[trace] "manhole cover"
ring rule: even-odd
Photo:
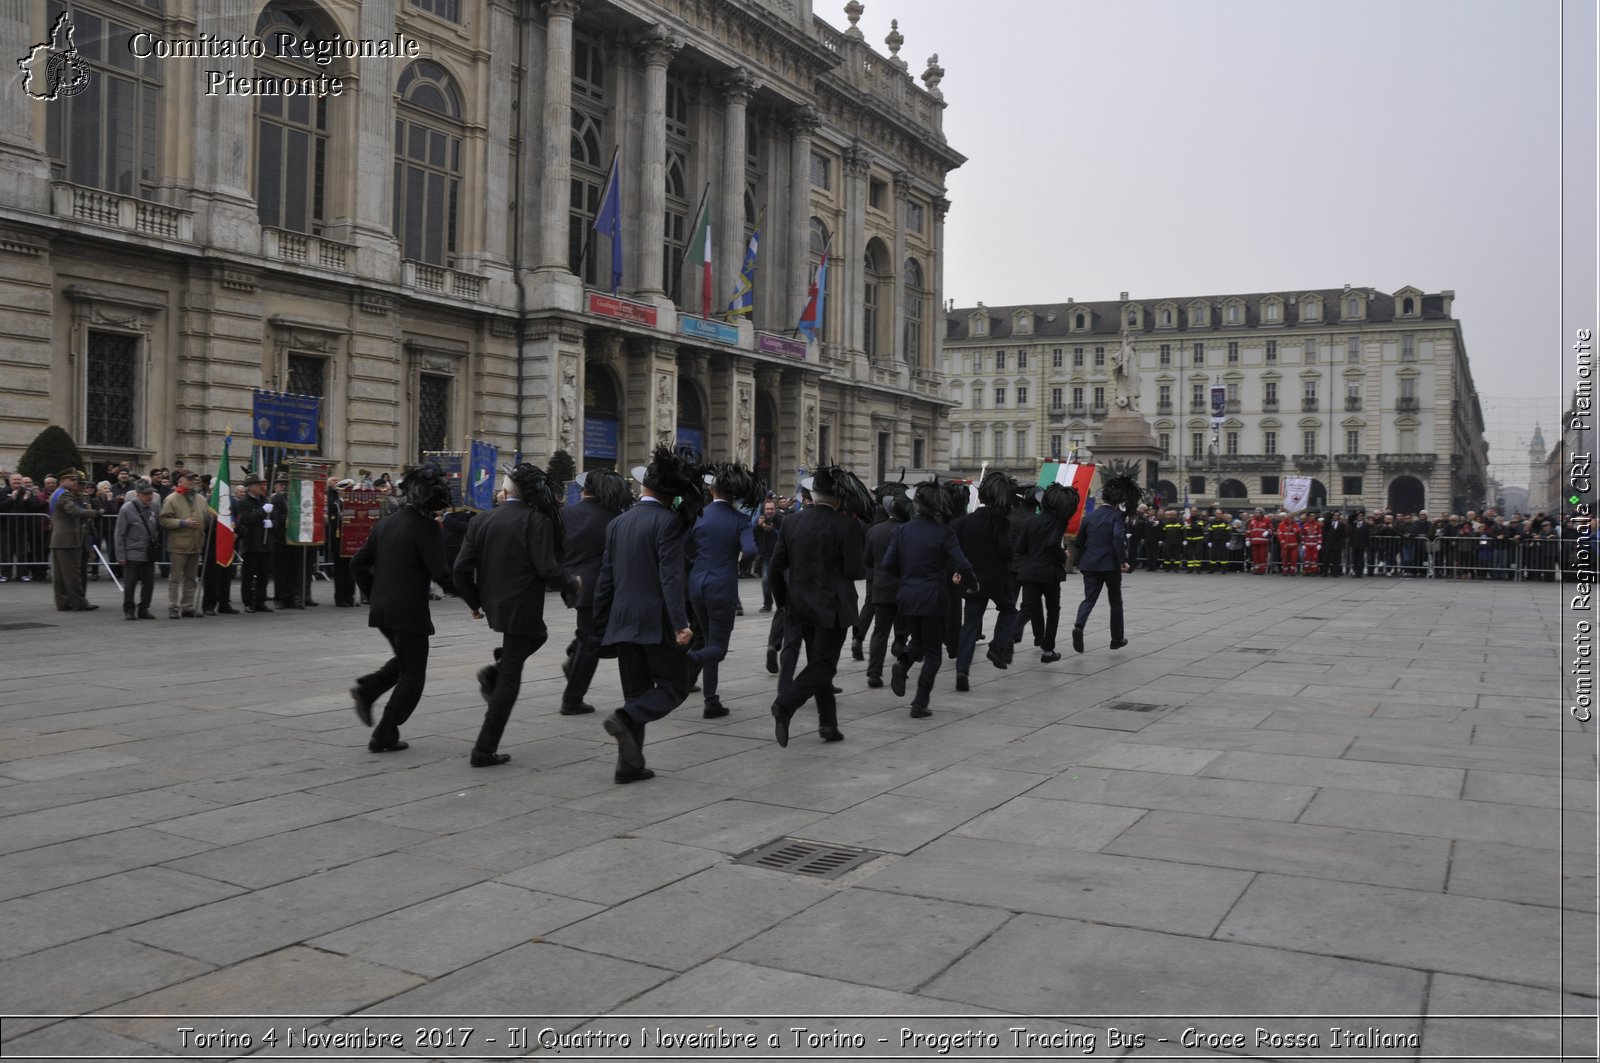
[[[52,628],[57,625],[37,622],[15,622],[11,623],[0,623],[0,631],[15,631],[37,629]]]
[[[857,848],[790,838],[781,838],[737,857],[734,862],[793,873],[820,879],[832,879],[877,857],[879,853]]]
[[[1116,702],[1105,707],[1111,710],[1141,712],[1149,712],[1158,710],[1163,707],[1156,704],[1125,702]]]

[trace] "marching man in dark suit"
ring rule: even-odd
[[[1008,667],[1013,654],[1014,633],[1021,618],[1014,605],[1010,585],[1010,564],[1013,553],[1009,515],[1014,497],[1009,476],[993,471],[985,476],[978,490],[981,507],[957,520],[953,526],[963,553],[972,567],[978,582],[978,589],[966,597],[957,658],[957,690],[968,690],[968,675],[988,603],[994,602],[998,615],[987,653],[990,663],[1001,669]]]
[[[731,462],[714,466],[703,477],[712,500],[705,508],[691,533],[692,559],[689,576],[689,595],[697,626],[704,638],[704,646],[690,652],[691,664],[703,673],[704,718],[713,719],[729,715],[718,695],[718,665],[726,656],[739,603],[738,563],[741,552],[753,554],[756,548],[749,518],[733,505],[740,500],[753,507],[765,492],[747,468]]]
[[[472,767],[489,767],[506,763],[511,757],[497,749],[520,689],[524,662],[547,641],[548,633],[543,616],[546,587],[554,584],[567,596],[581,587],[581,579],[569,576],[562,564],[562,546],[555,488],[541,468],[524,462],[507,472],[503,484],[505,503],[469,522],[453,570],[455,589],[476,619],[486,615],[491,629],[502,634],[502,645],[495,653],[496,662],[478,672],[480,689],[488,705],[470,760]]]
[[[1022,584],[1022,611],[1042,633],[1037,642],[1042,651],[1041,663],[1052,663],[1061,659],[1056,647],[1060,610],[1060,586],[1066,575],[1065,558],[1062,542],[1071,518],[1077,511],[1079,503],[1077,489],[1061,484],[1050,484],[1041,494],[1037,513],[1028,520],[1017,550],[1023,559],[1018,573]]]
[[[910,711],[912,718],[930,717],[931,691],[941,664],[951,586],[959,589],[976,581],[972,567],[960,548],[955,531],[946,523],[954,513],[955,500],[936,480],[919,483],[913,493],[915,517],[895,533],[881,563],[883,570],[898,577],[897,607],[908,631],[905,652],[898,657],[891,671],[891,689],[897,697],[904,697],[910,665],[920,658],[923,662]]]
[[[874,503],[869,492],[853,474],[834,466],[819,469],[807,485],[814,504],[783,523],[772,561],[773,596],[798,628],[807,653],[807,665],[771,704],[777,742],[786,747],[790,721],[795,711],[809,699],[817,700],[818,734],[825,741],[840,741],[833,680],[848,631],[859,618],[855,581],[864,578],[865,533],[860,519],[870,515]]]
[[[374,524],[369,538],[350,565],[361,594],[370,599],[369,626],[379,628],[395,653],[379,670],[359,678],[351,689],[356,714],[363,724],[372,726],[372,704],[386,692],[393,690],[367,747],[373,753],[405,750],[409,744],[399,739],[399,730],[416,708],[425,687],[429,640],[434,631],[429,609],[430,581],[450,591],[454,589],[444,552],[438,515],[451,504],[446,477],[433,465],[410,468],[399,485],[404,501],[398,511]]]
[[[559,710],[564,716],[593,713],[594,707],[584,701],[598,665],[599,633],[595,626],[594,613],[595,592],[604,553],[607,527],[614,518],[633,504],[633,496],[622,476],[613,470],[603,469],[580,474],[577,480],[581,492],[579,504],[559,510],[567,573],[580,582],[575,604],[576,629],[563,670],[567,680]]]
[[[625,704],[603,722],[604,730],[618,742],[619,758],[613,781],[622,784],[654,778],[654,772],[646,767],[642,750],[646,723],[664,718],[687,698],[692,664],[684,651],[692,638],[686,595],[685,540],[702,507],[700,485],[692,480],[684,462],[670,450],[660,447],[640,479],[643,489],[641,500],[607,526],[605,552],[595,593],[594,620],[603,650],[616,654]]]
[[[1141,491],[1129,476],[1112,477],[1101,490],[1104,504],[1083,518],[1074,541],[1078,571],[1082,574],[1085,592],[1077,613],[1072,633],[1073,649],[1079,653],[1084,653],[1084,627],[1103,587],[1107,590],[1111,609],[1110,626],[1111,637],[1110,648],[1114,650],[1126,645],[1120,575],[1129,571],[1125,530],[1126,510],[1137,505]]]

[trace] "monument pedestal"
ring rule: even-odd
[[[1137,483],[1148,491],[1154,487],[1158,479],[1158,464],[1162,454],[1160,445],[1148,421],[1136,409],[1118,407],[1109,414],[1101,426],[1092,445],[1094,460],[1103,476],[1126,472],[1134,477]]]

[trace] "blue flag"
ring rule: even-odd
[[[728,316],[747,315],[753,313],[753,285],[762,224],[765,217],[758,217],[756,225],[750,237],[740,270],[738,280],[730,303],[726,312]]]
[[[470,447],[465,501],[469,507],[480,510],[493,509],[496,484],[495,473],[498,463],[498,448],[484,441],[470,440]]]
[[[810,340],[817,341],[823,325],[826,293],[826,278],[831,237],[823,250],[815,278],[811,285],[807,304],[797,325],[797,330],[806,334]]]
[[[622,207],[621,202],[620,173],[618,153],[614,151],[613,158],[602,198],[594,224],[595,231],[608,235],[611,243],[611,273],[609,289],[612,295],[617,294],[622,278],[623,247],[621,229]]]

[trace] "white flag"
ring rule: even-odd
[[[1291,514],[1300,512],[1306,508],[1311,488],[1311,477],[1293,476],[1284,478],[1284,509]]]

